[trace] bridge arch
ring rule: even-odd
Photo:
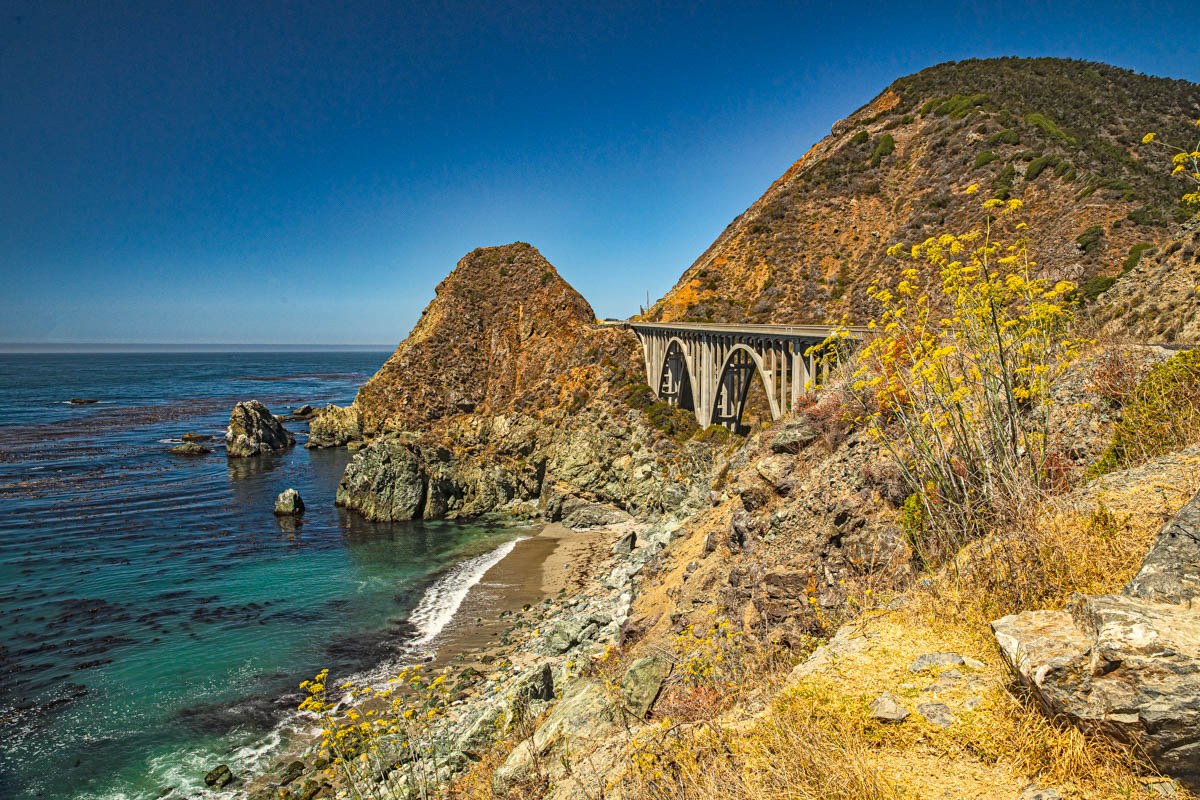
[[[698,397],[699,385],[696,380],[695,372],[687,347],[682,339],[677,336],[673,336],[668,340],[662,360],[658,367],[658,382],[656,388],[657,397],[671,405],[689,410],[696,411],[699,407]]]
[[[733,345],[726,354],[717,374],[716,390],[713,394],[713,404],[708,417],[711,422],[733,429],[740,425],[749,391],[755,375],[760,379],[769,403],[772,419],[778,419],[781,415],[779,404],[761,357],[755,350],[744,344],[738,343]]]

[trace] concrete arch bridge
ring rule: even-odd
[[[739,428],[753,380],[760,379],[774,420],[780,418],[803,395],[809,382],[820,383],[831,362],[818,351],[835,326],[745,325],[707,323],[627,323],[641,341],[648,384],[661,401],[693,411],[701,429],[716,423],[731,429]],[[848,327],[848,341],[862,340],[866,327]]]

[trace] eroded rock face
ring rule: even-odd
[[[229,457],[244,457],[283,450],[294,445],[295,439],[260,401],[254,400],[237,403],[231,413],[230,422],[226,434],[226,452]]]
[[[422,518],[427,502],[428,478],[417,452],[412,446],[396,440],[382,440],[362,449],[346,468],[336,493],[336,504],[354,509],[369,519],[379,521],[400,521]]]
[[[362,433],[357,410],[354,406],[339,407],[331,404],[318,412],[310,421],[310,435],[305,447],[311,449],[342,446],[352,441],[362,440]]]
[[[1200,788],[1200,581],[1200,498],[1198,494],[1162,529],[1138,573],[1119,595],[1076,596],[1063,611],[1028,611],[992,622],[992,628],[1006,660],[1023,683],[1031,688],[1050,714],[1065,717],[1086,730],[1103,733],[1139,748],[1158,768],[1193,790]]]

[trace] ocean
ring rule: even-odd
[[[227,460],[222,437],[233,403],[254,397],[281,415],[302,404],[346,404],[388,355],[384,352],[189,353],[0,354],[0,669],[0,798],[141,798],[214,796],[203,788],[203,774],[220,762],[242,775],[273,762],[281,742],[298,729],[299,683],[327,666],[336,677],[368,674],[425,657],[472,585],[531,529],[497,523],[370,523],[333,505],[336,486],[350,455],[345,449],[305,450],[306,423],[284,422],[299,444],[280,455]],[[274,497],[289,486],[299,490],[308,509],[298,523],[273,517]],[[214,437],[210,455],[186,457],[166,452],[186,431]],[[94,404],[69,405],[70,398],[95,399]]]

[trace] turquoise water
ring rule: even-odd
[[[0,683],[0,798],[141,798],[205,796],[201,778],[215,763],[228,762],[236,771],[252,769],[289,730],[301,680],[328,666],[339,677],[414,658],[452,613],[463,592],[523,532],[517,528],[479,524],[372,524],[333,506],[336,485],[348,458],[346,451],[293,449],[278,456],[227,460],[220,445],[229,410],[236,400],[258,398],[279,415],[301,404],[347,403],[387,353],[315,353],[0,355],[0,665],[6,677]],[[273,498],[288,486],[299,490],[308,508],[299,525],[272,516]],[[188,431],[215,436],[211,455],[181,458],[165,451]],[[306,424],[285,423],[303,444]],[[71,397],[98,399],[93,405],[67,405]]]

